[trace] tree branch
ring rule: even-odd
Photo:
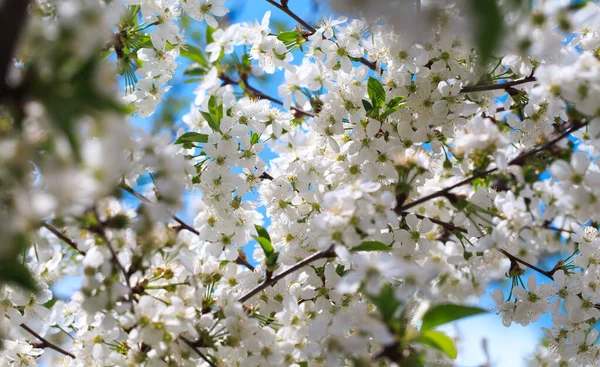
[[[280,273],[275,275],[271,278],[266,280],[248,292],[238,299],[239,302],[242,303],[246,301],[263,290],[275,284],[280,280],[299,269],[317,260],[330,257],[335,256],[334,245],[333,245],[326,250],[315,253],[302,260],[288,268]]]
[[[446,222],[433,218],[424,216],[416,213],[404,212],[399,212],[398,215],[403,216],[405,216],[409,214],[413,214],[414,215],[418,218],[423,220],[424,219],[428,219],[428,220],[449,230],[454,232],[455,231],[465,233],[467,233],[467,230],[461,227],[457,227],[452,223]]]
[[[280,4],[273,0],[266,0],[266,1],[282,11],[295,20],[313,34],[316,33],[317,30],[293,12],[291,10],[287,4],[286,2],[284,6],[284,3]]]
[[[121,183],[120,187],[143,202],[156,205],[156,204],[144,196],[135,191],[134,189],[124,183]],[[176,215],[172,215],[172,219],[176,221],[181,227],[181,228],[186,230],[198,236],[200,233],[195,229],[191,226],[186,223],[178,217]]]
[[[180,339],[193,350],[206,362],[212,367],[217,367],[217,365],[215,364],[197,348],[193,342],[185,337],[181,336],[178,338]]]
[[[41,341],[41,348],[49,348],[54,350],[62,354],[70,357],[74,359],[76,359],[75,355],[66,351],[58,346],[48,341],[48,340],[41,336],[24,323],[20,324],[21,329],[22,328],[39,340]]]
[[[310,32],[311,35],[317,32],[317,29],[316,29],[305,21],[291,10],[287,4],[287,1],[281,1],[281,4],[280,4],[273,0],[266,0],[266,1],[279,9],[295,20]],[[376,70],[377,68],[376,62],[369,61],[362,56],[359,61],[364,65],[368,66],[372,70]]]
[[[405,211],[408,209],[435,198],[445,196],[449,196],[450,191],[473,181],[478,178],[486,177],[488,175],[498,170],[497,168],[492,168],[469,177],[453,185],[406,204],[394,209],[397,213]],[[559,141],[566,137],[576,130],[587,125],[589,121],[582,122],[576,121],[561,134],[544,144],[519,155],[508,163],[508,165],[521,165],[525,163],[526,159],[532,156],[550,148]]]
[[[503,89],[507,89],[514,86],[527,83],[536,81],[536,78],[533,76],[529,76],[524,78],[504,83],[486,84],[475,85],[463,87],[460,93],[467,93],[487,91],[498,90]]]
[[[134,310],[135,292],[131,284],[130,278],[130,274],[125,268],[118,258],[118,256],[106,234],[104,226],[95,208],[94,207],[94,212],[97,222],[97,226],[92,230],[102,238],[109,250],[111,254],[113,264],[118,268],[123,275],[125,279],[127,289],[128,289],[132,313]]]
[[[551,272],[541,269],[509,253],[505,250],[504,249],[496,248],[496,249],[512,261],[516,262],[528,267],[533,270],[547,277],[552,280],[554,280],[552,275]]]
[[[79,249],[77,244],[76,242],[69,238],[58,229],[52,225],[46,222],[45,221],[42,225],[42,226],[51,232],[58,238],[75,250],[81,254],[85,256],[86,255],[86,251]]]
[[[245,266],[248,269],[253,272],[255,269],[255,267],[247,261],[247,258],[243,251],[240,249],[238,249],[238,256],[236,260],[235,261],[237,264]]]
[[[284,105],[283,101],[266,94],[255,88],[251,86],[246,82],[244,83],[245,87],[241,89],[256,97],[268,100],[275,103],[283,106]],[[225,84],[238,85],[239,87],[240,81],[234,79],[230,77],[225,73],[221,73],[219,77]],[[313,117],[317,115],[315,114],[293,106],[289,108],[295,111],[302,116],[303,115]]]

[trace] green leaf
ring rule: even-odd
[[[249,54],[246,53],[242,55],[242,66],[246,68],[250,68],[251,66],[251,58]]]
[[[385,112],[381,115],[380,120],[385,120],[388,116],[397,111],[406,105],[406,102],[403,102],[387,108]]]
[[[208,111],[214,119],[215,118],[217,114],[217,102],[215,97],[214,95],[210,97],[208,103]]]
[[[484,66],[488,63],[500,42],[501,38],[504,33],[504,23],[502,11],[498,5],[497,0],[469,0],[475,27],[474,31],[476,44],[479,55],[479,65]]]
[[[198,66],[195,64],[190,67],[186,69],[185,68],[184,75],[189,76],[201,76],[206,75],[207,71],[204,67]],[[202,79],[198,78],[196,79],[200,80]]]
[[[206,31],[206,43],[207,45],[214,42],[213,35],[216,29],[211,27],[212,26],[207,26]]]
[[[354,252],[359,251],[389,251],[390,247],[387,245],[381,242],[377,241],[365,241],[360,244],[360,245],[353,247],[350,251]]]
[[[261,246],[267,258],[274,253],[274,249],[271,243],[271,239],[270,236],[266,230],[266,229],[261,226],[257,225],[255,225],[256,230],[258,234],[258,236],[253,236]]]
[[[451,358],[455,360],[457,356],[457,352],[454,340],[442,332],[434,330],[428,330],[420,335],[419,340],[422,344],[432,347],[441,351]]]
[[[208,140],[208,135],[194,132],[187,132],[180,136],[174,143],[175,144],[191,143],[192,142],[206,143]]]
[[[376,296],[365,293],[367,298],[376,306],[378,310],[381,315],[384,322],[388,323],[394,319],[398,310],[402,303],[396,299],[394,289],[389,283],[386,283],[381,289],[380,293]]]
[[[206,59],[201,50],[191,45],[187,44],[185,44],[180,50],[180,55],[187,58],[200,64],[206,68],[208,68],[209,65]]]
[[[373,107],[369,101],[363,99],[362,101],[364,109],[368,114],[373,108]]]
[[[250,142],[252,143],[250,144],[255,144],[259,142],[260,136],[259,134],[253,132],[251,136]]]
[[[222,102],[221,102],[217,104],[217,100],[216,100],[215,96],[211,96],[208,102],[208,106],[209,112],[215,125],[215,126],[219,127],[216,131],[220,131],[220,122],[223,116],[223,106]]]
[[[387,104],[387,108],[391,108],[400,104],[405,98],[404,96],[395,96],[397,97],[393,97]]]
[[[212,130],[216,132],[220,132],[220,127],[214,120],[210,113],[204,111],[200,111],[201,114],[207,122],[209,126]]]
[[[386,93],[383,87],[379,81],[373,77],[369,77],[367,85],[367,89],[368,95],[374,108],[378,109],[384,106],[386,97]]]
[[[426,331],[436,327],[453,321],[488,312],[485,310],[477,307],[465,306],[453,304],[440,304],[432,307],[426,312],[422,320],[421,331]]]
[[[223,104],[224,103],[220,102],[217,107],[216,112],[215,120],[216,120],[219,126],[222,118],[224,114],[223,109]]]
[[[270,235],[264,227],[257,225],[255,225],[255,228],[259,236],[259,237],[263,237],[269,240],[269,243],[271,240]]]
[[[301,35],[299,32],[295,31],[288,31],[280,33],[277,37],[277,39],[285,43],[295,43]]]
[[[11,283],[29,291],[35,292],[37,289],[36,283],[29,271],[29,269],[23,264],[15,259],[12,260],[8,259],[3,259],[0,263],[0,284]]]

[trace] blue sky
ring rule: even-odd
[[[444,326],[443,330],[453,335],[457,335],[461,338],[457,366],[466,367],[474,367],[485,363],[486,359],[482,347],[482,340],[486,338],[492,363],[496,367],[514,367],[525,366],[524,357],[530,356],[543,334],[540,326],[550,326],[550,317],[546,316],[536,323],[525,327],[516,324],[509,328],[504,327],[500,317],[492,313],[467,319],[459,322]],[[297,24],[285,14],[263,0],[229,0],[225,3],[232,11],[233,21],[247,21],[260,20],[266,12],[270,10],[272,23],[279,22],[285,24],[288,30],[293,28]],[[314,4],[322,2],[317,0],[292,0],[289,5],[296,13],[311,23],[315,23],[323,14],[327,15],[327,8],[321,4],[317,13]],[[54,289],[58,296],[65,298],[77,290],[80,284],[80,278],[68,278],[60,282]],[[490,286],[486,295],[477,303],[480,307],[490,310],[494,309],[494,303],[489,295],[497,287],[503,289],[506,295],[509,287],[509,282],[501,282]],[[277,87],[284,74],[280,72],[266,82],[253,85],[262,91],[273,96],[277,96]],[[170,93],[180,93],[190,102],[195,98],[192,94],[195,84],[183,84],[180,77],[173,80],[175,85]],[[188,195],[185,200],[188,205],[179,215],[191,224],[195,215],[192,203],[199,195]],[[149,129],[148,123],[141,119],[132,119],[133,126]],[[126,204],[135,205],[135,199],[126,196]],[[255,245],[251,243],[245,249],[250,256]],[[272,155],[269,151],[262,156],[267,162]],[[174,121],[178,126],[182,126],[179,115],[179,121]],[[545,268],[550,268],[554,265],[550,261]],[[268,219],[265,215],[265,227],[268,227]]]

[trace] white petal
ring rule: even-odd
[[[582,152],[574,152],[571,158],[571,164],[575,172],[581,175],[584,174],[588,167],[590,162],[589,156],[586,153]]]
[[[218,22],[215,19],[212,15],[208,14],[205,15],[205,20],[207,24],[213,28],[218,28],[219,26]]]
[[[225,8],[227,7],[219,6],[213,6],[210,11],[213,15],[218,16],[223,16],[229,13],[229,9]]]

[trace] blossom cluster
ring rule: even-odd
[[[596,323],[600,316],[599,154],[600,144],[600,8],[592,3],[576,6],[560,1],[541,1],[528,11],[506,8],[506,42],[486,61],[463,28],[466,2],[434,1],[424,5],[444,4],[422,35],[397,23],[370,19],[378,7],[365,11],[365,19],[334,15],[311,25],[293,12],[288,1],[267,1],[301,25],[278,33],[268,12],[259,20],[230,24],[224,17],[229,11],[222,0],[135,0],[111,1],[37,0],[9,77],[15,98],[0,101],[0,329],[3,342],[0,366],[32,366],[56,361],[63,366],[321,366],[366,365],[398,366],[453,362],[458,357],[455,341],[436,326],[485,311],[469,305],[484,294],[491,281],[510,278],[510,292],[494,291],[494,310],[506,325],[535,323],[544,313],[553,316],[544,346],[532,357],[537,365],[594,365],[600,360]],[[183,69],[196,86],[176,136],[164,131],[150,133],[132,128],[125,118],[129,112],[145,118],[155,112],[169,91],[174,76]],[[83,285],[69,298],[62,300],[52,286],[66,276],[80,276]],[[188,16],[206,32],[206,42],[194,46],[185,33]],[[257,84],[266,73],[279,77],[276,97],[260,90]],[[126,93],[120,95],[114,82],[119,74]],[[183,209],[194,213],[191,221],[178,213]],[[343,11],[350,1],[334,1]],[[45,93],[47,86],[56,86],[56,94]]]

